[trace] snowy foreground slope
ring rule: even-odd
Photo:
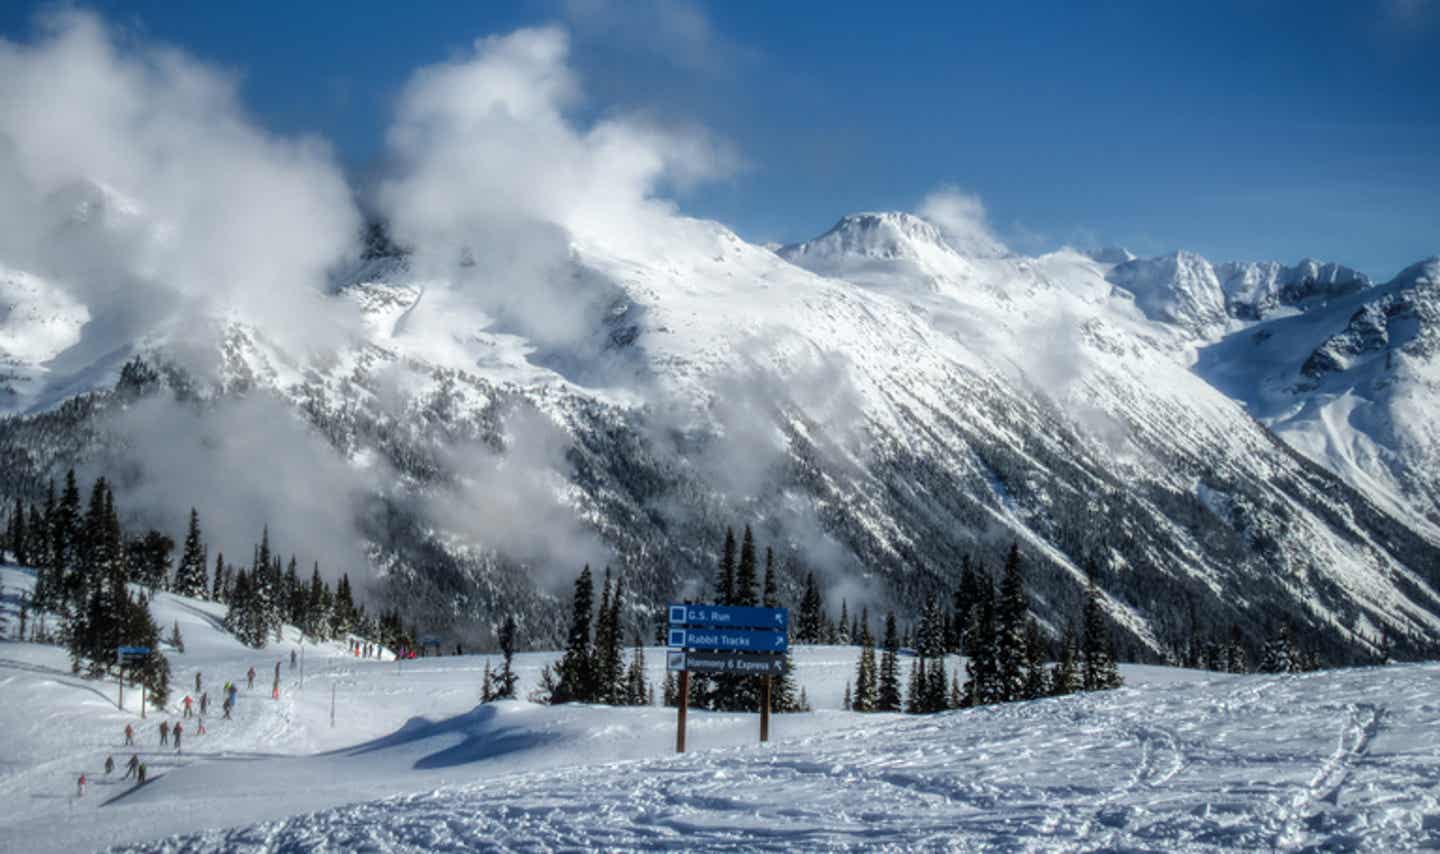
[[[923,717],[852,714],[838,708],[857,650],[825,646],[797,650],[798,677],[818,711],[775,718],[772,744],[757,746],[754,715],[692,714],[689,755],[673,755],[674,711],[660,708],[544,707],[521,701],[475,707],[483,656],[447,657],[410,662],[356,661],[334,645],[306,645],[306,678],[284,667],[280,701],[267,699],[269,669],[299,643],[296,635],[263,651],[246,650],[214,627],[222,607],[161,594],[152,607],[163,624],[179,619],[187,652],[169,652],[178,701],[199,669],[210,686],[258,669],[257,690],[243,691],[233,721],[208,720],[205,737],[188,736],[183,754],[158,749],[157,712],[142,723],[128,694],[126,713],[114,706],[114,685],[71,678],[61,649],[0,642],[0,836],[0,851],[179,850],[422,850],[480,848],[895,848],[1220,849],[1320,846],[1392,850],[1440,844],[1440,737],[1440,667],[1412,665],[1287,677],[1233,677],[1156,667],[1128,667],[1123,691]],[[153,780],[141,789],[104,777],[100,767],[108,752],[124,765],[121,730],[132,721]],[[554,652],[521,655],[522,685],[528,688]],[[0,569],[7,597],[29,586],[26,573]],[[72,796],[81,769],[94,781],[83,800]],[[660,650],[650,649],[650,676],[659,678]],[[328,716],[333,689],[337,710],[333,729]]]

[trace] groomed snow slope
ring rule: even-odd
[[[207,736],[188,736],[183,754],[158,750],[155,712],[137,729],[153,780],[142,789],[104,777],[99,768],[110,751],[123,766],[120,731],[139,716],[115,709],[113,685],[69,677],[62,650],[28,644],[0,643],[0,798],[0,851],[75,851],[114,845],[145,851],[727,848],[1264,849],[1274,847],[1401,849],[1440,844],[1440,737],[1440,666],[1407,666],[1284,677],[1231,677],[1162,668],[1129,667],[1124,691],[921,717],[849,714],[837,708],[857,652],[852,647],[798,649],[798,674],[817,712],[775,717],[773,743],[758,747],[754,715],[692,714],[689,755],[672,755],[674,711],[660,708],[544,707],[518,701],[475,707],[482,657],[442,657],[407,663],[354,661],[335,646],[306,646],[306,687],[299,691],[298,672],[282,669],[282,700],[267,699],[268,670],[295,642],[248,651],[213,627],[222,607],[161,594],[153,606],[162,623],[180,619],[187,652],[170,654],[179,701],[198,668],[213,685],[257,666],[257,690],[242,693],[234,721],[207,720]],[[528,687],[554,652],[521,655],[522,686]],[[29,588],[28,574],[0,569],[11,619],[14,592]],[[79,770],[90,773],[93,787],[82,800],[72,797]],[[648,650],[651,675],[658,678],[659,650]],[[328,725],[331,690],[337,699],[336,727]]]

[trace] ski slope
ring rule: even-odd
[[[771,744],[758,746],[755,716],[693,712],[687,756],[673,755],[674,711],[662,708],[548,707],[517,701],[476,707],[483,655],[404,661],[355,661],[339,645],[306,645],[305,683],[287,664],[298,635],[263,651],[246,650],[215,627],[222,607],[161,593],[152,605],[163,626],[180,619],[187,652],[170,654],[176,687],[170,721],[199,668],[211,686],[258,669],[255,691],[242,690],[234,721],[207,720],[207,736],[187,736],[183,753],[159,749],[155,711],[142,723],[128,691],[126,712],[116,709],[114,685],[71,677],[60,649],[5,641],[0,654],[0,851],[177,850],[336,850],[734,848],[1264,849],[1318,847],[1396,850],[1440,844],[1440,737],[1440,665],[1411,665],[1286,677],[1227,676],[1155,667],[1125,668],[1130,687],[1120,691],[921,717],[852,714],[838,708],[858,650],[842,647],[799,648],[797,673],[817,711],[774,718]],[[121,731],[135,722],[152,781],[142,788],[104,778],[101,766],[108,752],[124,767]],[[527,691],[554,652],[520,656],[521,684]],[[24,571],[0,569],[13,629],[13,595],[31,582]],[[269,675],[283,658],[281,699],[269,699]],[[84,769],[93,781],[84,799],[74,798],[75,778]],[[646,650],[652,678],[660,677],[660,650]]]

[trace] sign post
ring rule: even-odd
[[[123,698],[123,692],[126,665],[132,665],[138,662],[143,662],[150,652],[150,648],[134,646],[118,646],[116,650],[116,658],[119,671],[119,694],[117,706],[120,710],[124,711]],[[142,706],[141,710],[143,719],[145,712],[144,703],[143,679],[142,682]]]
[[[717,673],[735,676],[754,676],[760,678],[760,742],[767,742],[769,738],[771,695],[771,677],[785,673],[788,644],[788,609],[700,604],[671,604],[669,608],[669,629],[667,633],[667,669],[679,672],[679,695],[677,705],[677,753],[684,753],[690,672]]]

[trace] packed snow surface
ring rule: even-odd
[[[817,711],[775,717],[771,744],[756,744],[756,716],[692,712],[688,755],[673,754],[674,710],[660,708],[548,707],[518,701],[476,706],[482,656],[449,656],[404,663],[355,660],[338,645],[306,645],[306,682],[287,662],[298,635],[262,651],[245,649],[215,627],[224,607],[161,594],[152,605],[163,626],[179,620],[187,652],[169,652],[175,687],[171,709],[143,720],[128,694],[126,711],[116,709],[114,684],[73,678],[59,648],[5,641],[0,647],[0,797],[0,851],[181,850],[749,849],[890,848],[1109,850],[1411,849],[1440,845],[1440,665],[1411,665],[1288,676],[1228,676],[1156,667],[1129,667],[1125,690],[919,717],[852,714],[838,708],[858,651],[847,647],[800,648],[796,672]],[[233,721],[208,719],[206,736],[188,735],[182,752],[158,748],[157,722],[180,719],[178,704],[200,669],[208,686],[239,679],[252,664],[259,672],[255,691],[244,690]],[[118,780],[127,757],[120,731],[133,722],[152,779],[142,788]],[[13,595],[31,584],[26,572],[0,569],[13,628]],[[551,652],[521,655],[522,684],[528,689]],[[276,660],[283,661],[280,700],[267,696]],[[85,770],[92,788],[77,799],[74,781]],[[108,753],[120,767],[108,778],[100,768]],[[660,650],[651,649],[650,676],[659,677]]]

